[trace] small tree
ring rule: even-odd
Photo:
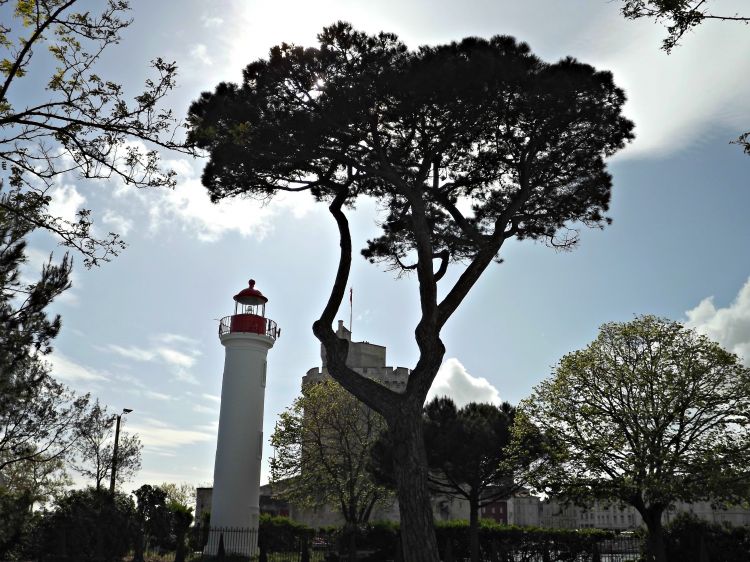
[[[535,478],[541,490],[579,502],[599,498],[621,501],[636,508],[647,526],[650,560],[665,561],[662,521],[663,512],[675,501],[735,499],[746,490],[750,457],[750,369],[741,365],[737,357],[713,342],[678,323],[646,315],[627,323],[603,324],[596,340],[584,349],[564,356],[549,379],[536,387],[531,397],[521,404],[519,435],[530,425],[544,432],[552,447],[551,462],[538,464]]]
[[[392,34],[366,35],[340,22],[323,30],[316,49],[285,44],[272,48],[268,59],[251,63],[244,71],[242,85],[221,83],[214,93],[205,93],[191,106],[189,141],[211,155],[201,179],[215,201],[237,195],[267,199],[282,191],[308,191],[328,206],[339,232],[339,262],[330,296],[312,331],[324,345],[329,373],[343,387],[384,417],[392,433],[404,555],[409,562],[438,560],[427,481],[427,465],[422,436],[422,406],[446,352],[439,333],[509,238],[541,240],[566,249],[575,244],[574,223],[603,227],[612,184],[603,162],[632,138],[632,123],[620,115],[625,94],[613,84],[612,76],[569,58],[550,65],[532,55],[528,46],[509,37],[468,38],[460,42],[411,51]],[[346,212],[361,197],[373,197],[384,212],[379,219],[382,235],[368,242],[362,253],[372,262],[382,262],[399,273],[417,272],[421,316],[413,332],[420,353],[404,392],[393,391],[346,366],[348,343],[337,337],[332,327],[348,286],[352,255],[352,239]],[[445,277],[450,264],[461,264],[457,277]],[[438,282],[455,278],[451,285],[438,290]]]
[[[172,526],[172,515],[165,492],[159,488],[148,485],[143,485],[132,493],[136,496],[137,505],[136,512],[136,535],[133,562],[143,562],[145,550],[151,545],[163,546],[168,542]]]
[[[107,483],[111,477],[113,466],[113,455],[115,431],[115,416],[110,413],[106,407],[101,406],[97,400],[91,409],[91,413],[86,423],[81,429],[76,445],[76,453],[73,468],[82,475],[93,480],[97,491],[101,488],[103,483]],[[117,484],[121,484],[133,478],[141,466],[141,455],[142,445],[139,438],[136,434],[129,434],[121,430],[119,437],[116,472],[115,477]]]
[[[35,226],[45,228],[60,237],[63,243],[82,252],[87,265],[91,265],[118,252],[124,246],[115,233],[100,239],[91,232],[90,211],[81,211],[76,221],[67,221],[48,213],[48,190],[57,176],[64,173],[73,173],[88,179],[116,177],[127,183],[139,186],[174,186],[174,172],[160,169],[156,147],[185,150],[174,138],[177,124],[170,110],[160,107],[160,102],[175,85],[176,65],[161,59],[152,60],[155,76],[146,80],[144,90],[129,100],[121,85],[96,73],[96,64],[105,50],[120,41],[120,34],[132,21],[127,16],[130,4],[124,0],[106,0],[99,11],[86,7],[76,11],[77,0],[3,0],[0,4],[0,128],[0,160],[8,184],[21,191],[28,205],[21,207],[8,206],[0,199],[0,208],[12,213],[18,213]],[[26,74],[45,68],[46,63],[53,69],[45,88],[28,89],[21,86]],[[44,60],[45,51],[53,60]]]
[[[374,483],[367,469],[371,447],[386,424],[382,417],[361,403],[331,378],[321,382],[306,385],[301,396],[281,415],[271,439],[275,454],[271,461],[271,480],[278,483],[278,491],[290,501],[301,506],[335,506],[344,517],[350,560],[356,560],[356,533],[358,526],[368,522],[372,511],[377,502],[389,494],[387,489]]]
[[[189,508],[194,508],[196,500],[196,488],[192,484],[185,482],[179,483],[167,482],[163,482],[157,486],[166,493],[168,503],[170,504],[174,503],[183,505]]]
[[[186,505],[177,501],[172,500],[168,500],[168,507],[170,514],[171,526],[171,530],[175,540],[175,557],[174,562],[184,562],[187,554],[187,534],[194,519],[192,509]]]

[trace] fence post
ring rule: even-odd
[[[305,536],[301,537],[301,562],[310,562],[310,554],[309,547],[308,538],[305,534]]]
[[[224,536],[223,532],[221,532],[219,538],[219,540],[217,552],[217,559],[220,560],[224,560],[226,554],[225,551],[224,540]]]
[[[593,544],[592,555],[592,562],[601,562],[601,555],[599,546],[599,542],[594,542]]]
[[[709,562],[709,558],[707,546],[705,540],[705,536],[702,532],[700,537],[699,558],[699,562]]]
[[[396,546],[396,551],[394,554],[394,562],[403,562],[403,550],[401,538],[400,533],[397,535]]]
[[[454,559],[452,549],[452,541],[450,535],[450,533],[446,533],[445,550],[444,558],[444,562],[454,562]]]

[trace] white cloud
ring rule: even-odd
[[[221,17],[211,16],[204,16],[202,19],[204,27],[217,27],[224,23],[224,21]]]
[[[179,368],[173,372],[173,376],[175,380],[192,384],[198,384],[199,381],[197,379],[192,373],[185,369]]]
[[[480,377],[475,377],[468,373],[463,365],[455,358],[449,358],[441,366],[427,396],[427,402],[436,397],[447,396],[453,399],[457,406],[461,407],[471,402],[501,404],[501,399],[498,391],[487,379]]]
[[[145,362],[154,360],[156,357],[156,353],[152,350],[131,346],[125,347],[114,344],[108,344],[105,349],[126,358],[138,361],[142,361]]]
[[[712,297],[705,298],[694,308],[686,312],[687,320],[686,325],[694,329],[719,343],[724,347],[743,358],[745,364],[750,365],[750,279],[749,277],[733,302],[729,306],[722,308],[716,308]]]
[[[173,379],[197,385],[197,378],[188,370],[195,365],[197,357],[201,355],[200,351],[194,348],[199,343],[191,338],[177,334],[167,334],[158,334],[150,339],[157,344],[146,347],[132,346],[123,346],[111,344],[99,349],[116,354],[129,360],[143,362],[153,362],[165,364],[171,368]],[[174,346],[191,347],[185,351],[178,349]],[[175,345],[165,345],[169,342]]]
[[[666,33],[664,27],[648,19],[630,22],[623,19],[618,10],[601,11],[599,20],[592,23],[584,33],[579,53],[582,60],[613,72],[616,84],[624,89],[628,97],[624,112],[636,125],[636,139],[619,157],[657,158],[705,141],[705,129],[718,126],[742,127],[745,116],[750,108],[750,83],[746,80],[750,67],[746,54],[750,48],[750,35],[743,26],[706,22],[684,37],[680,45],[668,55],[659,48]],[[744,2],[737,0],[733,3],[739,9]],[[726,9],[733,10],[731,0]]]
[[[175,225],[186,234],[203,242],[216,242],[228,233],[235,232],[243,237],[261,240],[272,230],[274,221],[278,216],[291,213],[294,218],[301,218],[316,208],[313,198],[308,193],[279,193],[270,201],[237,197],[212,203],[207,191],[200,181],[200,176],[205,160],[173,159],[163,158],[162,167],[174,170],[177,174],[178,185],[173,189],[162,189],[144,190],[134,189],[117,179],[113,192],[117,200],[123,203],[122,208],[127,207],[129,216],[140,214],[141,219],[146,218],[148,234],[156,235],[163,231],[175,232]],[[128,143],[142,150],[146,149],[142,144]]]
[[[134,422],[129,425],[129,430],[138,434],[145,448],[168,449],[174,449],[186,445],[214,440],[215,434],[195,429],[189,429],[173,426],[159,420],[151,419],[146,419],[143,424],[137,424]]]
[[[213,64],[212,60],[208,54],[206,45],[202,44],[197,44],[190,50],[190,56],[202,63],[204,65],[209,66]]]
[[[48,209],[50,214],[68,221],[73,222],[77,219],[76,215],[86,201],[85,197],[79,193],[75,185],[67,184],[62,184],[52,188],[49,192],[51,199]]]
[[[212,402],[216,403],[220,403],[220,397],[218,396],[206,393],[202,393],[202,395],[201,396]]]
[[[189,345],[195,345],[199,343],[198,340],[183,335],[171,333],[165,333],[157,335],[152,338],[156,341],[167,344],[173,344],[173,343]]]
[[[160,347],[155,350],[164,362],[174,366],[185,368],[189,368],[194,365],[196,360],[194,355],[200,353],[195,351],[193,356],[171,348],[165,347]]]
[[[170,401],[176,399],[173,396],[166,394],[148,390],[143,393],[148,398],[161,401]]]
[[[200,413],[216,415],[218,412],[218,407],[209,407],[199,404],[193,404],[192,410],[197,413]]]
[[[102,222],[111,226],[114,232],[122,236],[125,236],[129,233],[133,226],[133,221],[119,214],[111,209],[106,209],[102,217]]]
[[[57,379],[68,382],[107,380],[109,377],[104,373],[95,369],[79,364],[59,352],[56,351],[46,358],[52,367],[52,375]]]

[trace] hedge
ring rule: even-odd
[[[536,552],[542,553],[551,551],[564,552],[573,560],[578,554],[592,553],[595,544],[615,536],[613,532],[594,529],[579,530],[553,529],[502,525],[491,520],[480,520],[480,546],[486,553],[519,552],[530,554]],[[377,521],[359,529],[357,540],[358,549],[372,552],[371,559],[376,560],[392,558],[398,543],[399,523],[387,521]],[[441,558],[445,560],[467,557],[469,550],[468,522],[464,520],[456,520],[435,523],[436,532]]]

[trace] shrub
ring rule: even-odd
[[[261,544],[266,552],[285,551],[296,549],[298,547],[300,539],[310,537],[314,534],[314,530],[300,523],[294,521],[287,517],[261,514],[259,521],[259,544]]]
[[[667,559],[672,560],[679,560],[683,562],[701,562],[708,560],[715,562],[747,562],[750,558],[750,529],[743,527],[727,527],[701,520],[691,514],[680,514],[666,527],[666,541]]]

